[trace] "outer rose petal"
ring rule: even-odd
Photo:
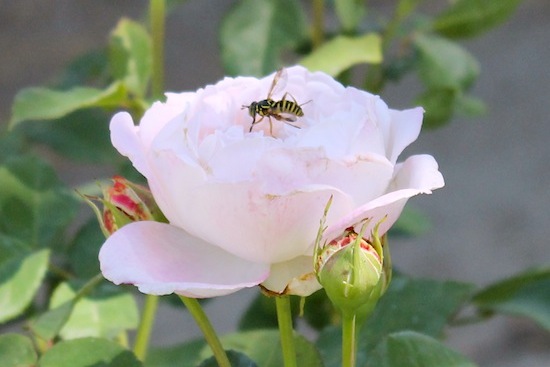
[[[424,110],[420,107],[401,111],[390,110],[390,114],[392,122],[390,134],[391,140],[386,142],[387,146],[387,156],[390,161],[395,164],[399,156],[406,147],[417,139],[419,134],[420,134]]]
[[[269,264],[253,263],[237,257],[190,235],[176,227],[164,223],[142,221],[126,225],[109,237],[101,249],[99,255],[101,270],[104,276],[115,284],[128,283],[136,285],[142,293],[160,295],[174,293],[196,298],[219,296],[228,294],[243,288],[257,285],[266,279],[269,274]]]
[[[420,191],[420,193],[425,193],[430,194],[432,190],[440,188],[444,186],[444,180],[442,175],[438,170],[438,164],[432,156],[428,155],[416,155],[408,158],[402,163],[396,165],[394,175],[390,189],[397,190],[407,188],[414,188]]]
[[[331,240],[337,237],[347,228],[351,226],[356,226],[356,231],[360,231],[363,222],[368,219],[369,221],[365,230],[365,234],[369,234],[377,223],[385,217],[387,219],[379,226],[379,234],[382,235],[395,223],[408,199],[413,196],[423,193],[430,194],[432,190],[442,187],[444,184],[443,178],[433,157],[428,155],[417,155],[409,158],[403,163],[398,166],[392,185],[395,190],[376,199],[358,208],[335,223],[327,228],[323,237],[327,240]]]
[[[145,149],[143,145],[143,141],[139,135],[139,128],[134,125],[132,118],[128,112],[121,112],[114,115],[110,123],[111,140],[114,147],[123,155],[129,158],[136,169],[145,176],[148,177],[149,170],[146,162]]]
[[[330,195],[334,196],[333,205],[329,214],[329,220],[334,220],[350,212],[353,208],[350,198],[341,191],[326,185],[314,185],[280,196],[269,195],[258,191],[253,183],[209,183],[201,186],[179,198],[178,204],[180,208],[198,208],[194,210],[180,211],[181,222],[177,222],[170,218],[171,222],[210,243],[215,244],[229,252],[253,262],[272,263],[284,262],[304,254],[313,242],[317,233],[320,219]]]

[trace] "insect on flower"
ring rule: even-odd
[[[274,118],[296,128],[301,128],[291,123],[297,120],[297,117],[302,117],[304,114],[301,106],[311,101],[309,101],[300,105],[290,93],[285,92],[281,100],[275,101],[272,96],[282,90],[286,85],[287,75],[285,69],[281,68],[277,72],[274,77],[266,98],[266,99],[256,102],[252,102],[247,106],[243,105],[242,108],[247,108],[250,116],[253,118],[249,131],[252,132],[254,125],[259,124],[266,116],[269,120],[270,126],[270,133],[273,137],[273,127],[271,118]],[[287,95],[291,97],[293,101],[287,100]],[[256,118],[259,115],[260,117],[257,121]]]

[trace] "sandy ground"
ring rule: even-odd
[[[550,1],[525,0],[513,19],[500,28],[464,45],[480,60],[482,74],[473,93],[487,103],[489,114],[476,118],[457,118],[446,128],[424,133],[407,153],[427,152],[436,156],[446,180],[446,187],[433,195],[412,200],[411,205],[427,213],[433,221],[433,229],[427,234],[411,240],[396,240],[393,244],[393,261],[403,271],[410,274],[441,279],[456,279],[485,285],[526,268],[550,263],[550,163],[550,123],[550,47]],[[12,1],[0,0],[0,117],[5,122],[14,95],[19,88],[45,83],[73,58],[88,50],[102,46],[110,31],[122,15],[139,19],[144,13],[146,1],[125,0],[111,1],[88,0]],[[173,90],[189,90],[217,81],[222,77],[217,44],[217,25],[230,1],[188,1],[169,17],[167,31],[167,88]],[[486,324],[449,330],[448,343],[484,367],[541,367],[550,365],[550,336],[531,322],[520,319],[499,317]],[[169,307],[164,307],[155,329],[154,343],[158,345],[170,344],[199,335],[192,321]],[[206,310],[221,333],[233,330],[237,315],[256,291],[249,290],[211,302]],[[418,90],[418,84],[412,78],[385,91],[384,97],[391,107],[402,108],[411,106],[411,98]],[[73,167],[59,159],[62,177],[73,185],[98,176],[96,166]]]

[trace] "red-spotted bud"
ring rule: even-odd
[[[373,229],[369,236],[365,237],[363,233],[356,233],[353,227],[349,227],[339,237],[332,239],[326,239],[325,245],[320,244],[322,236],[324,222],[323,220],[316,244],[314,269],[319,282],[323,287],[334,306],[343,313],[357,315],[359,319],[363,319],[372,312],[378,300],[388,287],[391,275],[391,266],[388,255],[386,264],[385,257],[388,253],[385,238],[381,239],[378,233],[379,226],[384,220],[383,218]]]
[[[146,187],[133,183],[120,176],[113,176],[113,185],[103,189],[103,198],[93,197],[87,197],[96,200],[101,201],[103,205],[103,210],[98,209],[91,201],[89,201],[97,216],[104,234],[108,236],[123,226],[131,222],[149,220],[165,222],[166,221],[160,210],[155,202],[151,193]]]

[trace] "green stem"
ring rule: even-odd
[[[148,348],[150,338],[154,322],[156,311],[158,306],[158,302],[159,296],[147,295],[146,297],[144,306],[137,332],[136,337],[134,348],[134,352],[137,357],[141,360],[145,360]]]
[[[152,65],[151,88],[151,94],[154,99],[162,98],[164,86],[164,57],[165,23],[165,0],[150,0],[150,6],[149,11],[151,32],[152,36]]]
[[[354,314],[344,313],[342,323],[342,367],[355,367],[356,359],[356,315]]]
[[[278,322],[284,363],[284,367],[297,367],[296,354],[295,350],[292,319],[291,312],[290,297],[286,295],[274,297],[276,298],[276,305]]]
[[[218,337],[202,308],[199,302],[195,299],[182,296],[179,297],[185,305],[188,310],[201,330],[214,355],[219,367],[232,367]]]
[[[313,0],[312,12],[313,16],[312,25],[312,45],[314,49],[319,47],[323,43],[324,39],[324,0]]]

